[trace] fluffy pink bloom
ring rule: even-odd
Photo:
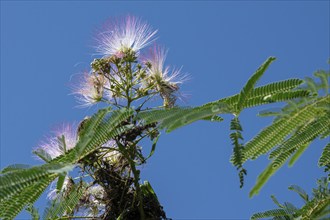
[[[146,62],[150,64],[148,67],[147,71],[146,86],[150,88],[154,87],[153,88],[161,94],[159,95],[163,98],[165,107],[173,107],[175,104],[180,84],[187,80],[187,76],[181,73],[180,69],[174,69],[170,72],[170,67],[164,65],[167,54],[167,50],[162,47],[155,45],[150,52],[149,57]]]
[[[101,75],[97,75],[86,73],[84,73],[84,74],[81,78],[76,86],[74,86],[73,90],[73,94],[75,94],[77,99],[80,104],[81,107],[87,107],[92,105],[98,102],[102,99],[104,90],[104,86],[106,83],[106,79]]]
[[[45,153],[52,159],[64,154],[67,151],[75,147],[75,146],[77,142],[77,136],[76,129],[72,129],[74,127],[68,124],[63,124],[62,126],[57,129],[53,132],[53,136],[50,137],[45,141],[40,144],[39,148],[37,148],[35,152],[42,151]]]
[[[181,69],[173,69],[171,72],[169,66],[164,66],[167,54],[168,51],[163,47],[155,45],[150,51],[149,57],[146,59],[151,65],[151,66],[148,70],[148,75],[153,78],[156,82],[161,81],[174,84],[176,85],[181,84],[185,81],[187,80],[187,75],[182,74],[180,70]]]
[[[128,16],[115,20],[110,20],[106,27],[105,26],[105,31],[100,33],[97,37],[98,46],[96,48],[97,52],[101,53],[103,55],[107,56],[116,55],[120,55],[127,50],[130,49],[137,53],[143,48],[148,45],[155,40],[155,35],[157,32],[157,30],[154,31],[148,24],[133,16]]]

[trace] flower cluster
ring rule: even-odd
[[[149,25],[138,18],[132,16],[128,16],[123,18],[109,21],[106,25],[105,30],[96,36],[98,44],[96,48],[97,52],[102,55],[102,58],[96,59],[91,64],[92,69],[89,73],[85,73],[73,92],[82,106],[91,106],[99,102],[105,102],[117,106],[124,100],[131,102],[143,98],[147,98],[158,94],[163,100],[166,108],[174,106],[177,98],[179,86],[188,78],[181,73],[181,69],[172,69],[168,66],[165,66],[165,62],[167,51],[162,47],[155,44],[150,48],[149,53],[141,55],[140,51],[151,44],[156,38],[157,30],[153,30]]]
[[[96,48],[97,52],[103,55],[108,56],[114,55],[121,56],[129,50],[131,50],[137,53],[143,48],[150,44],[151,42],[155,40],[155,35],[157,32],[157,30],[153,31],[151,27],[140,19],[132,16],[127,16],[126,18],[122,18],[115,20],[111,20],[105,25],[105,30],[97,36],[97,40],[99,44]]]
[[[186,79],[185,75],[181,74],[181,69],[175,69],[165,65],[167,50],[155,44],[143,53],[143,49],[155,41],[157,30],[153,30],[148,24],[136,17],[129,16],[116,20],[111,20],[107,25],[104,31],[97,36],[98,45],[95,50],[103,56],[91,62],[91,70],[82,74],[73,89],[73,93],[82,107],[87,107],[102,102],[119,109],[132,107],[133,103],[139,105],[135,110],[136,115],[148,100],[154,97],[161,97],[163,101],[163,108],[171,108],[175,106],[178,95],[179,87]],[[118,125],[114,129],[124,126],[128,129],[117,135],[111,136],[112,139],[108,140],[108,131],[97,131],[103,134],[101,139],[87,144],[93,144],[89,153],[78,159],[76,167],[81,169],[80,177],[72,178],[67,172],[64,180],[60,179],[53,182],[48,197],[52,200],[60,201],[78,187],[86,188],[80,200],[76,210],[92,217],[98,217],[104,213],[104,219],[113,219],[106,210],[116,210],[122,209],[122,199],[126,199],[127,205],[137,208],[134,195],[141,193],[139,182],[139,172],[136,167],[147,162],[139,143],[143,138],[148,137],[153,142],[160,135],[156,124],[143,124],[132,116]],[[41,144],[35,151],[36,155],[47,162],[67,153],[76,146],[81,146],[79,141],[84,141],[84,129],[91,118],[87,117],[78,126],[64,125],[55,131],[53,135]],[[161,205],[156,200],[153,204],[163,217]],[[62,187],[59,191],[57,181],[63,181]],[[122,195],[119,203],[117,195]],[[134,213],[137,211],[133,209],[128,212]]]

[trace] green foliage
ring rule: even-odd
[[[1,201],[0,210],[0,217],[4,219],[12,219],[28,204],[32,204],[37,200],[53,179],[52,177],[48,177],[41,179],[41,180],[27,186],[22,190]]]
[[[255,159],[261,155],[267,152],[280,143],[285,140],[286,137],[295,131],[299,127],[305,124],[314,119],[320,115],[326,115],[327,113],[318,110],[316,106],[319,103],[329,103],[329,97],[325,97],[318,100],[314,103],[307,105],[296,111],[293,111],[288,118],[284,118],[275,122],[271,125],[261,131],[259,134],[246,144],[244,152],[246,157],[245,160],[250,159]]]
[[[250,192],[250,196],[256,195],[269,179],[277,171],[284,165],[286,161],[289,161],[289,166],[292,166],[315,139],[320,138],[325,138],[329,136],[330,118],[330,96],[321,91],[328,90],[329,86],[326,79],[330,74],[323,71],[319,71],[313,74],[321,79],[321,84],[307,77],[307,85],[302,87],[311,91],[315,95],[313,96],[296,99],[291,101],[278,112],[273,112],[269,111],[266,115],[276,115],[273,123],[264,129],[251,140],[247,142],[243,150],[244,158],[244,162],[249,159],[253,160],[270,151],[269,158],[271,161],[265,170],[259,176],[255,185]],[[329,148],[325,147],[319,162],[319,166],[325,166],[329,164],[327,158]]]
[[[164,129],[169,132],[199,120],[219,122],[224,120],[218,114],[234,114],[230,127],[231,131],[230,137],[233,145],[233,153],[232,162],[239,171],[240,182],[242,187],[244,183],[244,176],[247,172],[243,167],[244,162],[262,155],[278,144],[278,149],[272,155],[273,162],[261,176],[258,184],[260,188],[263,184],[286,160],[291,155],[300,151],[317,136],[326,136],[327,132],[325,128],[330,122],[326,115],[329,98],[320,98],[310,97],[310,91],[304,88],[296,89],[304,81],[297,79],[290,79],[265,85],[255,88],[257,82],[275,58],[269,57],[257,70],[238,94],[196,107],[171,107],[172,103],[161,108],[153,109],[142,109],[144,102],[136,109],[130,108],[132,101],[145,97],[145,93],[141,96],[128,85],[118,85],[122,90],[118,97],[127,98],[127,107],[113,105],[120,109],[114,111],[110,106],[100,110],[91,117],[87,117],[81,122],[77,132],[78,139],[75,147],[68,149],[65,135],[58,137],[59,149],[64,153],[54,159],[44,149],[38,149],[34,153],[44,160],[46,164],[34,167],[18,164],[8,166],[0,172],[0,217],[7,219],[12,219],[25,207],[37,220],[36,210],[31,206],[53,180],[57,178],[56,188],[59,196],[45,212],[44,219],[59,219],[64,216],[72,217],[86,194],[87,186],[81,182],[72,181],[72,185],[69,189],[64,186],[68,172],[75,167],[81,168],[82,173],[87,173],[94,181],[91,186],[95,183],[99,184],[107,194],[106,205],[117,212],[104,214],[103,218],[122,218],[151,217],[157,216],[167,218],[151,185],[147,182],[141,185],[139,181],[139,171],[136,166],[143,164],[155,151],[159,135],[159,129]],[[295,107],[286,106],[286,112],[279,115],[275,122],[253,140],[243,145],[242,127],[238,117],[243,109],[271,103],[291,100]],[[94,70],[97,77],[112,77],[110,73],[102,73],[109,70],[109,65],[115,64],[122,72],[122,77],[132,74],[138,74],[145,77],[142,69],[131,71],[133,57],[124,57],[122,61],[116,58],[100,61],[105,63],[102,70]],[[144,157],[138,143],[145,137],[149,137],[153,142],[149,155]],[[163,94],[162,98],[173,98],[173,92],[178,89],[173,84],[169,96]],[[104,160],[105,156],[117,152],[118,157],[113,157],[111,162]],[[103,147],[110,140],[114,141],[117,148]],[[281,210],[268,213],[279,216],[285,212]],[[287,204],[286,214],[293,212],[293,207]],[[124,82],[133,83],[130,75]],[[151,93],[146,101],[156,95]],[[124,198],[131,201],[123,202]],[[297,98],[304,101],[297,102]]]
[[[285,101],[290,100],[298,97],[295,96],[297,91],[293,90],[303,83],[303,80],[297,79],[289,79],[283,81],[272,83],[262,86],[256,88],[252,90],[243,107],[248,108],[270,103],[274,102]],[[238,106],[239,94],[234,95],[220,100],[205,104],[204,106],[211,106],[219,104],[227,105],[230,112],[234,113],[235,106]],[[301,93],[297,94],[305,97],[309,96],[309,92],[305,90],[300,90]],[[271,97],[277,98],[275,99]]]
[[[247,173],[247,171],[243,168],[242,163],[243,165],[243,157],[242,152],[243,148],[243,144],[240,143],[243,139],[241,132],[243,131],[242,127],[238,118],[239,117],[234,117],[231,121],[230,128],[233,132],[230,135],[230,139],[232,140],[233,150],[233,161],[234,167],[235,165],[238,171],[239,169],[240,188],[242,188],[244,184],[244,175],[248,174]]]
[[[32,167],[31,165],[21,164],[12,164],[14,165],[10,165],[4,168],[0,171],[0,174],[3,174],[13,172],[20,170],[27,169]]]
[[[72,184],[65,192],[61,194],[54,200],[52,202],[51,206],[46,209],[44,213],[43,218],[44,219],[50,220],[61,219],[61,216],[65,215],[69,216],[73,216],[74,210],[78,204],[80,200],[84,194],[86,190],[86,188],[82,183],[78,184],[76,184],[72,183]]]
[[[196,107],[177,107],[169,109],[155,110],[147,110],[139,113],[138,118],[146,121],[146,123],[159,123],[159,127],[166,130],[166,132],[170,132],[176,129],[194,122],[200,120],[223,121],[217,114],[232,114],[236,112],[235,108],[237,108],[240,94],[238,94],[215,101]],[[288,80],[282,81],[255,88],[246,99],[246,100],[243,104],[243,108],[249,108],[270,103],[286,101],[302,97],[307,97],[311,94],[306,90],[291,91],[304,81],[297,79],[290,79]]]
[[[271,219],[302,219],[306,220],[311,219],[329,219],[330,215],[330,201],[329,178],[322,178],[317,181],[318,187],[313,190],[313,194],[310,198],[307,194],[302,188],[296,185],[289,186],[289,190],[293,191],[299,194],[299,195],[303,200],[305,204],[299,209],[290,203],[280,204],[274,196],[272,196],[273,201],[279,208],[263,212],[255,213],[250,219],[258,219],[274,217]]]
[[[330,143],[328,143],[323,150],[323,151],[318,163],[319,167],[328,166],[330,165]]]
[[[52,160],[49,160],[47,164],[30,168],[25,165],[12,165],[2,170],[0,178],[0,217],[11,219],[15,217],[26,205],[34,202],[43,192],[52,181],[58,176],[68,171],[73,168],[73,165],[77,163],[96,149],[102,144],[132,127],[128,126],[120,126],[122,122],[132,115],[132,110],[126,109],[115,111],[109,116],[110,109],[102,109],[97,113],[86,123],[85,128],[80,134],[80,138],[75,148],[72,149],[65,154],[58,157]],[[60,180],[58,187],[61,188],[60,184]]]
[[[200,106],[192,108],[177,108],[158,110],[149,110],[139,113],[138,118],[144,120],[146,124],[154,123],[158,123],[159,128],[164,129],[169,132],[199,120],[207,119],[213,121],[216,116],[219,122],[223,119],[218,117],[218,114],[230,113],[238,116],[243,109],[260,105],[276,102],[292,100],[297,98],[310,97],[310,91],[302,89],[292,90],[297,87],[304,81],[297,79],[291,79],[270,84],[256,88],[254,88],[257,82],[275,58],[269,57],[258,69],[247,82],[243,89],[239,94]],[[251,149],[253,154],[257,151],[261,154],[265,151],[269,150],[264,146],[269,146],[265,140],[265,134],[261,136],[259,141],[255,145],[254,142],[247,144],[246,149],[243,150],[243,144],[238,144],[237,140],[239,137],[243,140],[242,135],[238,130],[230,135],[234,146],[232,161],[239,171],[241,186],[243,185],[243,178],[246,173],[246,170],[242,168],[242,164],[251,156]],[[302,120],[301,118],[305,119],[305,114],[309,113],[310,109],[306,109],[304,114],[296,115],[297,119],[290,122],[291,127],[287,127],[281,122],[274,128],[270,128],[270,130],[276,129],[282,131],[282,135],[272,141],[276,144],[281,140],[282,140],[291,132],[295,129],[295,125]],[[235,122],[239,118],[232,120],[232,128],[234,128]],[[270,134],[266,139],[270,139],[272,136],[268,131],[264,133]],[[259,142],[263,142],[265,145],[259,145]],[[237,141],[233,141],[236,137]],[[258,149],[254,147],[258,145]],[[311,112],[311,118],[313,115]],[[282,120],[286,122],[288,120]]]
[[[120,125],[133,114],[133,110],[124,108],[119,110],[111,111],[110,107],[100,110],[85,123],[85,129],[83,129],[79,135],[79,140],[76,146],[65,154],[59,157],[54,159],[54,162],[66,163],[76,163],[83,158],[88,155],[110,139],[115,137],[132,128],[132,126],[128,125]]]
[[[234,113],[238,114],[243,109],[245,104],[250,96],[257,82],[261,77],[264,73],[268,67],[275,59],[274,57],[270,57],[264,62],[252,76],[248,81],[241,91],[239,95],[239,99],[238,100],[236,109],[234,110],[238,111]]]
[[[29,169],[20,170],[2,175],[0,177],[0,202],[8,199],[12,196],[21,193],[25,188],[37,183],[40,181],[50,178],[55,178],[56,174],[56,169],[60,169],[64,166],[49,164],[33,167]]]
[[[38,211],[32,204],[28,204],[25,209],[27,211],[31,214],[31,216],[32,220],[39,220],[40,218],[39,212]]]

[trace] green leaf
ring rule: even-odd
[[[156,198],[157,198],[156,194],[153,189],[151,185],[148,181],[144,181],[144,183],[140,185],[141,189],[141,190],[143,193],[143,194],[147,195],[145,194],[150,194],[154,196]]]
[[[14,194],[9,198],[2,200],[0,207],[0,217],[4,218],[5,219],[12,219],[28,204],[32,204],[37,200],[47,187],[49,184],[54,178],[55,177],[47,177],[26,187],[22,190],[19,192]]]
[[[320,167],[322,167],[330,164],[330,143],[329,143],[324,147],[321,157],[319,158],[318,165]]]
[[[258,177],[256,183],[251,190],[249,194],[249,196],[250,198],[258,194],[263,186],[269,179],[278,169],[280,167],[275,168],[273,167],[271,163],[270,163]]]
[[[0,202],[12,196],[21,192],[26,188],[43,180],[50,178],[54,178],[57,176],[56,171],[64,167],[66,165],[52,164],[45,164],[45,165],[33,167],[28,169],[19,170],[15,172],[7,173],[0,176]]]
[[[270,154],[270,158],[274,158],[274,162],[273,163],[275,166],[278,162],[278,164],[282,164],[284,160],[288,158],[287,154],[291,155],[297,149],[308,144],[322,134],[325,130],[329,129],[330,125],[330,117],[329,119],[327,115],[322,117],[321,117],[312,121],[304,126],[296,132],[288,139],[283,142],[277,149]]]
[[[65,136],[63,135],[60,137],[58,137],[59,148],[62,152],[66,152],[67,150],[66,141],[65,140]]]
[[[276,58],[274,57],[270,57],[261,65],[248,81],[241,91],[239,97],[236,110],[238,114],[244,107],[244,105],[250,96],[252,92],[254,89],[255,85],[260,78],[264,73],[269,66]]]
[[[3,174],[17,171],[25,169],[31,168],[31,165],[21,164],[12,164],[14,165],[10,165],[1,170],[0,174]]]
[[[251,220],[267,218],[272,217],[284,216],[288,216],[289,214],[288,212],[282,209],[274,209],[272,210],[271,210],[263,212],[256,213],[252,215]]]
[[[44,149],[40,148],[36,149],[34,152],[33,150],[33,154],[34,154],[46,162],[50,162],[52,159],[51,155],[47,153]]]
[[[144,120],[146,124],[149,124],[158,122],[160,129],[166,129],[166,132],[170,132],[178,128],[189,124],[198,120],[204,120],[207,118],[211,118],[222,110],[226,113],[227,109],[225,105],[221,106],[217,105],[215,106],[200,107],[190,108],[187,107],[183,108],[175,108],[163,110],[155,110],[140,112],[138,116],[139,119]]]
[[[65,213],[67,217],[71,213],[73,213],[73,211],[86,191],[86,187],[82,184],[76,184],[71,187],[70,187],[69,191],[66,191],[64,196],[61,196],[54,201],[51,207],[47,208],[43,216],[44,219],[62,219],[59,217],[63,217]]]
[[[238,118],[239,117],[235,117],[231,120],[230,129],[232,131],[233,131],[230,135],[230,139],[232,140],[233,150],[232,162],[239,172],[240,188],[242,188],[244,184],[244,175],[248,174],[247,173],[247,172],[243,167],[243,144],[239,142],[241,141],[239,140],[243,140],[242,133],[241,135],[242,127]]]
[[[158,140],[160,136],[160,134],[155,138],[154,138],[150,153],[149,154],[145,159],[146,161],[148,159],[154,154]]]
[[[329,181],[327,178],[322,178],[318,180],[318,187],[313,189],[313,198],[309,200],[309,197],[303,189],[298,186],[293,185],[288,188],[293,191],[298,193],[305,201],[305,205],[299,209],[289,202],[285,202],[282,206],[273,195],[272,197],[273,201],[281,208],[277,209],[268,211],[254,214],[251,219],[257,219],[264,218],[273,217],[273,219],[301,219],[305,220],[314,219],[329,219],[330,201],[330,191],[328,187]],[[282,216],[285,218],[280,218]]]
[[[114,111],[110,114],[110,109],[106,108],[99,111],[86,122],[84,126],[85,127],[80,133],[80,138],[78,142],[75,147],[70,150],[65,154],[58,157],[54,159],[54,162],[69,163],[77,163],[87,155],[94,151],[105,143],[109,140],[119,135],[132,128],[132,125],[120,125],[127,119],[132,116],[134,110],[125,108],[123,109]]]
[[[271,195],[271,198],[276,205],[280,208],[284,208],[284,206],[278,202],[277,197],[276,199],[275,195]]]
[[[306,202],[310,201],[309,200],[308,194],[299,186],[297,185],[290,185],[288,189],[293,191],[299,194],[300,197]]]
[[[217,114],[226,114],[235,112],[235,111],[240,95],[236,93],[236,95],[225,98],[196,107],[187,107],[179,108],[179,107],[163,110],[149,110],[138,113],[138,119],[144,120],[146,124],[154,123],[158,123],[161,129],[166,129],[166,132],[170,132],[176,129],[199,120],[210,120],[223,121]],[[285,101],[297,98],[298,97],[304,97],[309,96],[309,92],[305,90],[293,91],[289,91],[300,85],[304,81],[297,79],[291,79],[273,83],[263,86],[257,88],[252,91],[249,97],[244,104],[244,108],[252,107],[265,104],[272,102]],[[268,97],[271,97],[271,101]]]
[[[305,151],[308,148],[310,144],[310,142],[309,142],[305,143],[306,144],[300,146],[294,153],[291,157],[288,163],[288,166],[291,167],[292,167]]]
[[[60,192],[61,191],[65,180],[66,174],[64,175],[63,173],[61,176],[60,174],[57,181],[56,188],[57,192]]]
[[[289,118],[283,118],[276,121],[271,125],[262,130],[262,131],[246,144],[244,149],[245,161],[248,159],[255,159],[261,155],[267,152],[280,143],[299,126],[306,124],[310,120],[318,116],[320,112],[315,106],[319,103],[327,103],[330,101],[329,97],[323,97],[314,102],[299,109],[291,113]]]
[[[212,115],[214,116],[209,116],[202,119],[203,120],[214,122],[220,122],[224,120],[223,118],[217,115]]]
[[[40,216],[37,209],[31,204],[28,204],[25,209],[27,211],[31,214],[32,220],[39,220],[40,218]]]

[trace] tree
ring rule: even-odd
[[[156,32],[146,23],[137,18],[128,16],[111,22],[108,29],[99,35],[97,51],[104,56],[92,62],[90,72],[84,74],[75,88],[74,92],[82,106],[89,106],[102,102],[107,106],[100,109],[97,113],[82,120],[77,128],[67,125],[55,132],[55,136],[33,153],[46,162],[42,165],[36,166],[17,164],[5,168],[1,171],[0,182],[0,216],[4,219],[12,219],[24,208],[30,212],[35,220],[40,218],[33,204],[51,183],[53,189],[49,194],[51,203],[43,215],[44,219],[96,218],[109,219],[167,219],[166,215],[149,181],[141,182],[139,166],[146,163],[154,153],[161,129],[169,132],[199,120],[222,122],[221,114],[233,114],[230,137],[233,143],[232,163],[238,168],[240,182],[242,188],[246,171],[242,166],[248,159],[256,157],[269,150],[260,147],[254,140],[267,139],[269,134],[268,130],[245,145],[242,142],[242,127],[239,121],[239,115],[244,109],[270,103],[301,99],[312,100],[310,90],[298,87],[304,82],[299,79],[290,79],[256,87],[258,81],[275,58],[271,56],[261,65],[238,94],[196,107],[179,107],[176,102],[180,95],[179,87],[188,78],[178,70],[165,66],[166,50],[159,46],[152,46],[147,56],[141,56],[141,50],[154,41]],[[314,114],[322,112],[324,118],[327,110],[324,106],[330,101],[326,98],[318,101]],[[145,156],[142,151],[142,145],[147,139],[152,143],[150,153]],[[150,106],[149,100],[159,96],[163,102],[162,106]],[[280,139],[273,140],[274,146],[295,129],[293,125]],[[310,120],[313,116],[293,116],[295,121]],[[298,128],[300,133],[306,130]],[[68,175],[72,170],[75,175]]]

